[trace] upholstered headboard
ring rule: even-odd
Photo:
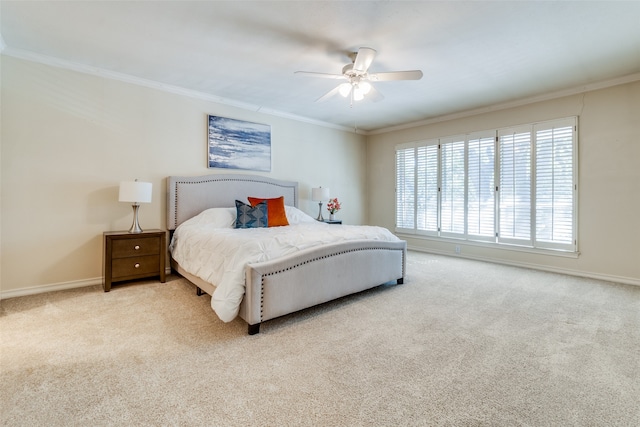
[[[298,207],[298,182],[277,180],[268,177],[252,175],[220,174],[193,177],[171,176],[167,178],[167,230],[173,230],[184,221],[207,209],[217,207],[235,207],[235,200],[240,200],[247,203],[247,197],[270,198],[284,196],[285,205]]]

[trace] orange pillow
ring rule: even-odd
[[[284,203],[284,196],[280,196],[282,197],[266,199],[262,198],[248,197],[248,200],[252,207],[263,201],[267,201],[267,213],[268,227],[283,226],[289,225],[286,215]]]

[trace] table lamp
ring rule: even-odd
[[[129,233],[141,233],[143,230],[139,227],[138,216],[139,203],[150,203],[152,199],[152,183],[144,182],[140,182],[136,179],[135,181],[120,182],[119,193],[119,202],[132,202],[133,204],[134,217],[132,226],[129,230]]]
[[[319,201],[319,214],[316,220],[319,221],[324,221],[322,214],[322,200],[328,200],[330,196],[330,192],[328,188],[318,187],[320,188],[312,188],[312,201]]]

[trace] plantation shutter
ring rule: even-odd
[[[494,185],[495,165],[495,133],[489,133],[484,135],[470,136],[468,141],[467,194],[467,235],[476,240],[495,240],[495,189]]]
[[[441,236],[463,237],[465,233],[465,185],[466,181],[465,166],[465,143],[464,138],[454,138],[456,139],[441,140],[441,177],[442,181],[441,194]]]
[[[535,246],[543,248],[556,249],[574,249],[575,245],[574,226],[574,163],[575,119],[534,124],[536,153],[536,159],[535,163],[536,173]]]
[[[532,181],[531,169],[532,143],[531,132],[530,127],[505,129],[498,132],[499,138],[499,157],[500,161],[499,172],[499,242],[532,245],[531,229],[532,218]]]
[[[417,171],[417,195],[416,193],[417,205],[416,213],[417,219],[417,230],[425,234],[437,234],[438,230],[438,149],[437,142],[434,142],[430,145],[421,146],[417,147],[417,159],[416,163]]]
[[[396,146],[396,232],[478,241],[488,244],[506,244],[538,249],[577,252],[577,117],[562,119],[427,141],[408,143]]]
[[[415,182],[415,153],[416,149],[413,146],[408,148],[398,148],[396,151],[396,229],[403,229],[404,232],[413,232],[415,225],[415,198],[414,194]]]

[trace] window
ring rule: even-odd
[[[465,195],[466,191],[465,170],[466,166],[465,161],[465,140],[455,139],[441,144],[441,199],[440,214],[441,212],[440,230],[442,234],[456,237],[464,235],[465,231]]]
[[[468,148],[467,207],[468,211],[467,222],[467,233],[475,239],[491,241],[495,239],[495,192],[494,188],[495,176],[495,135],[486,134],[472,136],[468,141]]]
[[[396,228],[414,229],[415,225],[415,168],[415,162],[416,156],[414,150],[399,150],[396,155]]]
[[[573,139],[574,126],[559,126],[557,127],[544,127],[535,129],[536,163],[536,192],[535,229],[537,246],[555,249],[567,249],[574,243],[574,218],[575,202],[574,191],[576,187],[574,183],[573,163],[574,153]]]
[[[498,131],[499,157],[499,234],[498,241],[504,243],[513,243],[527,245],[532,245],[531,232],[531,207],[532,203],[531,162],[531,129],[515,128],[517,129],[507,129]]]
[[[546,249],[577,251],[576,232],[576,117],[567,119],[494,130],[403,145],[396,147],[396,232],[471,240],[497,244],[507,244]]]
[[[416,176],[420,177],[416,186],[417,190],[416,198],[417,202],[416,210],[417,224],[417,229],[429,234],[437,233],[438,228],[438,145],[429,145],[417,147],[417,172]]]

